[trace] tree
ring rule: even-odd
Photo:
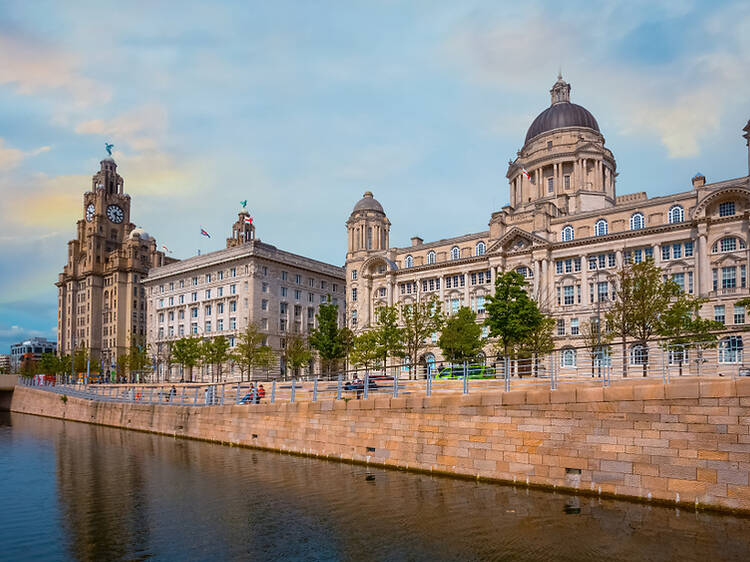
[[[302,337],[295,334],[288,338],[284,353],[287,365],[293,369],[293,375],[297,377],[298,370],[308,364],[312,358],[312,353],[309,348],[307,341]]]
[[[353,344],[349,355],[350,361],[355,367],[360,366],[366,369],[378,366],[382,357],[379,347],[376,334],[372,331],[368,331],[356,336],[353,340]]]
[[[49,375],[57,375],[59,371],[59,358],[55,355],[51,353],[44,353],[41,357],[40,362],[40,366],[43,373]]]
[[[511,271],[498,276],[495,285],[495,296],[488,296],[485,308],[487,315],[485,323],[490,329],[489,336],[498,338],[498,345],[504,357],[508,357],[509,351],[533,332],[539,328],[543,321],[543,316],[536,302],[530,298],[525,289],[526,282],[523,276],[515,271]]]
[[[649,340],[662,332],[662,317],[669,312],[673,300],[681,295],[681,288],[671,279],[663,279],[663,271],[654,265],[650,259],[630,266],[626,265],[618,274],[618,290],[614,301],[606,317],[612,328],[613,334],[621,338],[623,347],[623,376],[627,376],[626,366],[627,362],[626,339],[630,336],[641,347],[646,355],[642,363],[643,377],[647,376],[648,357],[647,346]]]
[[[383,362],[383,367],[387,368],[387,361],[388,357],[402,357],[404,353],[403,338],[403,329],[398,326],[398,309],[394,306],[381,306],[376,311],[376,321],[375,325],[371,331],[375,334],[375,339],[377,343],[378,349]]]
[[[80,347],[74,350],[73,357],[73,364],[74,370],[76,374],[85,373],[87,370],[87,366],[89,363],[89,357],[88,348]]]
[[[151,367],[151,361],[148,355],[147,347],[142,345],[131,344],[130,348],[127,355],[126,363],[129,374],[132,378],[133,374],[142,376],[144,375],[144,371]]]
[[[251,380],[252,371],[254,367],[261,367],[265,366],[263,359],[269,352],[273,355],[271,348],[264,344],[265,335],[261,332],[256,324],[249,323],[244,332],[239,334],[233,353],[231,354],[231,358],[239,368],[241,381],[243,381],[246,373]]]
[[[548,316],[543,316],[540,324],[537,329],[527,334],[518,344],[518,355],[522,358],[529,359],[533,367],[533,376],[538,376],[540,357],[551,353],[554,349],[554,343],[553,334],[556,323],[554,319]]]
[[[582,323],[580,327],[580,332],[586,349],[591,359],[591,376],[595,377],[595,369],[597,360],[601,363],[604,357],[609,356],[610,343],[612,339],[612,333],[601,329],[600,324],[600,318],[592,317]]]
[[[430,338],[432,334],[441,330],[445,321],[441,309],[439,298],[433,294],[428,300],[399,305],[402,325],[402,336],[405,343],[404,351],[409,360],[410,378],[418,362],[421,351],[427,347],[426,341]]]
[[[443,328],[438,344],[445,358],[452,363],[459,363],[475,359],[482,349],[481,326],[476,323],[476,314],[467,307],[460,307],[457,313],[448,317]]]
[[[229,358],[229,341],[223,336],[218,336],[204,341],[201,346],[201,357],[203,364],[211,366],[211,382],[217,382],[221,380],[222,369],[223,365]]]
[[[686,351],[691,348],[698,348],[700,353],[703,349],[716,346],[717,337],[714,331],[723,328],[723,323],[700,317],[700,309],[707,299],[699,298],[683,293],[672,303],[668,310],[660,316],[660,334],[668,339],[667,350],[679,364],[679,374],[682,375],[684,362],[687,355]]]
[[[168,381],[171,374],[171,368],[174,363],[173,341],[167,341],[157,344],[157,361],[164,365],[166,374],[164,380]],[[157,376],[158,378],[158,371]]]
[[[336,365],[338,361],[346,356],[346,336],[345,329],[339,328],[338,321],[338,306],[333,304],[322,304],[319,308],[317,315],[316,314],[318,327],[312,331],[309,337],[310,346],[317,351],[320,357],[322,365],[330,377],[331,367]]]
[[[183,369],[189,369],[189,381],[193,382],[193,369],[199,362],[201,355],[201,341],[199,337],[184,337],[174,342],[173,349],[174,360],[181,365]]]

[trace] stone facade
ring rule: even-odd
[[[750,380],[690,380],[667,385],[625,382],[608,388],[591,385],[568,385],[554,391],[538,390],[392,398],[371,395],[371,399],[220,406],[188,406],[99,402],[71,397],[64,403],[56,393],[16,386],[10,410],[150,432],[355,462],[576,491],[596,495],[605,494],[693,506],[750,512],[750,434]]]
[[[68,261],[58,279],[58,327],[57,348],[61,354],[70,354],[72,349],[85,348],[91,355],[92,369],[98,370],[99,365],[114,365],[118,357],[126,353],[131,344],[142,344],[146,337],[146,298],[141,282],[151,268],[171,261],[157,250],[156,241],[143,230],[130,222],[130,196],[125,193],[123,178],[118,174],[115,160],[109,157],[100,162],[101,169],[93,177],[91,190],[84,193],[81,219],[77,223],[77,238],[68,242]]]
[[[746,310],[734,303],[750,294],[747,278],[750,229],[750,193],[749,176],[709,183],[701,173],[695,175],[688,190],[668,196],[648,198],[645,192],[616,196],[616,161],[591,113],[570,102],[570,85],[559,78],[551,90],[552,104],[532,123],[522,149],[507,167],[511,204],[491,214],[488,230],[428,243],[414,236],[409,247],[397,248],[388,245],[391,225],[381,204],[368,191],[356,205],[348,220],[347,285],[347,323],[356,333],[370,327],[377,307],[383,304],[407,303],[437,295],[448,314],[465,305],[477,312],[480,323],[485,319],[484,301],[493,291],[497,272],[516,270],[527,279],[531,293],[543,310],[557,319],[556,346],[570,348],[562,368],[575,368],[577,346],[581,346],[580,327],[591,318],[594,307],[612,301],[616,272],[627,262],[650,258],[689,293],[709,298],[701,314],[724,321],[728,332],[719,356],[739,363],[742,359],[742,335],[747,319]],[[434,346],[423,355],[422,362],[440,361],[440,350]],[[748,139],[750,123],[744,128]],[[490,345],[485,353],[494,353]]]
[[[266,342],[281,357],[289,334],[308,335],[315,326],[318,307],[324,303],[343,304],[345,284],[342,268],[281,250],[256,238],[254,225],[246,212],[242,210],[232,228],[232,236],[226,240],[226,249],[198,256],[151,270],[145,282],[148,304],[148,345],[159,375],[180,379],[179,366],[173,365],[168,373],[165,365],[171,342],[184,336],[195,335],[202,337],[225,336],[233,348],[237,336],[252,322],[266,335]],[[267,373],[258,371],[250,376],[274,378],[285,372],[284,360],[280,359],[279,364]],[[225,372],[231,381],[239,376],[239,371],[230,364]]]

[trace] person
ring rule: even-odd
[[[248,390],[249,395],[249,401],[251,404],[255,404],[256,392],[254,384],[251,381],[249,391]]]
[[[258,404],[265,396],[265,390],[262,384],[261,383],[258,387]]]
[[[169,393],[169,402],[173,402],[175,397],[176,397],[176,387],[173,385]]]
[[[359,400],[362,392],[363,384],[361,380],[359,379],[358,375],[355,374],[355,378],[353,379],[352,384],[353,387],[356,391],[356,398]]]

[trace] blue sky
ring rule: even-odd
[[[572,99],[593,112],[618,162],[618,194],[644,190],[651,196],[689,189],[691,175],[700,170],[712,181],[747,175],[747,153],[740,132],[750,115],[747,104],[750,68],[750,3],[744,2],[439,2],[435,1],[329,2],[5,2],[0,5],[0,201],[0,352],[31,334],[55,338],[57,274],[65,263],[66,246],[83,211],[81,201],[109,141],[132,199],[132,219],[181,257],[221,248],[242,199],[247,199],[261,239],[285,249],[341,265],[346,251],[345,219],[364,190],[373,190],[392,221],[391,244],[406,245],[413,234],[429,240],[487,229],[490,213],[509,201],[505,173],[534,117],[548,105],[548,92],[560,67],[572,87]],[[213,234],[210,240],[199,236],[201,225]]]

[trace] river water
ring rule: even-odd
[[[0,413],[0,559],[9,560],[354,560],[634,560],[750,560],[750,519],[581,497],[308,459],[18,414]]]

